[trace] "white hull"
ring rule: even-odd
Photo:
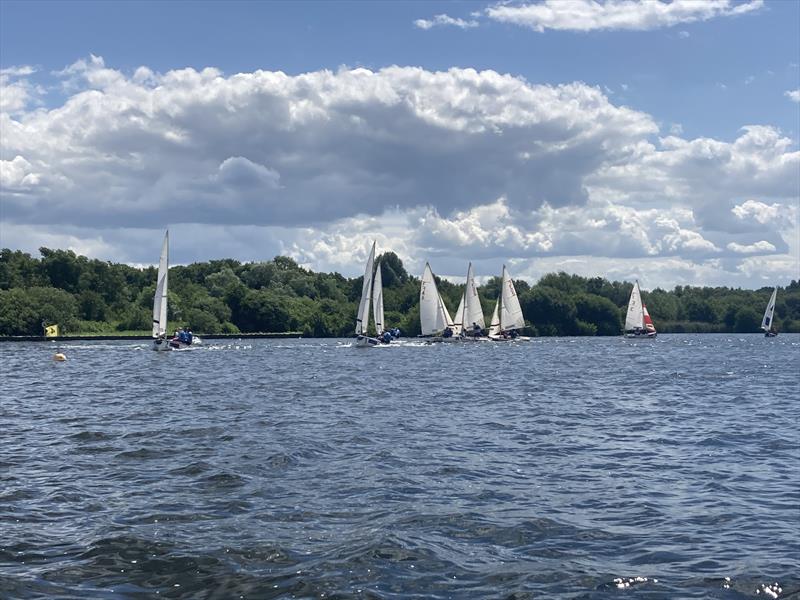
[[[381,342],[376,338],[360,335],[356,339],[355,347],[364,348],[373,347],[379,345]]]
[[[631,332],[626,332],[623,336],[627,339],[655,339],[657,334],[656,332],[643,332],[639,333]]]
[[[164,338],[160,338],[158,339],[154,339],[151,346],[152,350],[161,352],[166,351],[171,351],[173,348],[170,346],[169,341]]]
[[[499,342],[512,342],[525,341],[529,341],[532,339],[527,336],[516,336],[515,338],[499,336],[490,336],[488,339],[492,341]]]

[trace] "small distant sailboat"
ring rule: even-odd
[[[489,332],[489,338],[495,341],[520,340],[528,340],[531,338],[519,335],[519,330],[524,329],[525,323],[520,303],[512,279],[507,270],[505,265],[503,265],[502,275],[501,292],[494,309]]]
[[[166,231],[159,261],[157,280],[157,284],[154,296],[153,309],[152,334],[153,340],[153,350],[162,351],[168,351],[173,349],[166,337],[167,325],[168,269],[169,239],[169,233]]]
[[[168,230],[165,235],[159,260],[157,279],[157,284],[154,296],[153,309],[153,323],[152,332],[153,342],[152,349],[158,351],[167,351],[175,349],[182,349],[202,344],[202,340],[188,332],[188,336],[181,338],[177,336],[168,340],[166,336],[167,327],[169,251],[169,235]]]
[[[641,293],[638,280],[635,281],[630,297],[626,316],[624,336],[630,338],[638,338],[651,339],[656,337],[657,333],[648,311],[641,298]]]
[[[375,255],[376,243],[374,241],[366,264],[364,278],[362,286],[362,293],[357,315],[355,332],[357,337],[356,347],[368,347],[380,345],[380,339],[368,336],[368,329],[373,290],[373,270]],[[376,321],[376,329],[379,336],[383,325],[383,306],[382,287],[379,270],[377,275],[378,287],[374,303],[374,309]]]
[[[468,268],[464,292],[461,299],[454,321],[454,333],[467,340],[471,340],[486,339],[481,337],[485,329],[485,321],[483,311],[474,278],[472,266],[470,261]]]
[[[420,309],[421,337],[431,338],[431,341],[450,341],[454,339],[454,323],[439,293],[430,265],[426,263],[421,283],[419,305]],[[446,333],[449,328],[450,334]]]
[[[764,315],[762,319],[761,328],[765,333],[765,337],[774,337],[778,335],[777,331],[774,330],[773,325],[773,319],[777,293],[777,287],[775,287],[765,311]]]

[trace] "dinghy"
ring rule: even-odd
[[[525,323],[520,304],[512,279],[504,264],[502,274],[501,293],[497,300],[490,325],[489,338],[495,341],[525,341],[531,338],[519,335],[519,331],[525,328]]]
[[[167,315],[168,270],[169,235],[167,230],[162,246],[158,269],[157,279],[157,283],[154,296],[153,309],[152,333],[153,341],[152,349],[158,351],[168,351],[172,349],[166,337]]]
[[[624,334],[626,338],[645,339],[651,339],[656,337],[657,333],[648,311],[641,298],[641,293],[638,281],[637,279],[632,290],[626,315],[625,328]]]
[[[426,338],[432,342],[449,342],[458,340],[454,333],[454,324],[440,295],[430,265],[426,263],[421,283],[419,308],[420,306],[420,313],[421,333],[419,337]]]
[[[362,293],[357,315],[355,332],[357,337],[355,346],[364,348],[368,347],[377,346],[380,342],[379,338],[369,336],[368,331],[370,307],[372,298],[373,282],[373,268],[375,255],[376,243],[374,241],[366,264],[364,277],[362,287]],[[380,317],[382,327],[383,315],[382,288],[378,290],[380,300],[375,302],[375,313],[380,309]],[[376,321],[376,330],[378,325]]]
[[[765,333],[765,337],[774,337],[778,335],[777,331],[774,330],[773,325],[773,319],[776,300],[777,292],[777,287],[775,287],[765,311],[764,315],[762,319],[761,328]]]
[[[162,246],[158,269],[156,290],[154,295],[152,333],[153,340],[152,349],[158,351],[180,350],[199,345],[203,342],[198,336],[193,336],[190,331],[187,337],[179,337],[178,332],[172,339],[167,339],[166,335],[167,327],[169,251],[169,235],[167,230]]]

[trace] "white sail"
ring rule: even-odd
[[[382,278],[380,264],[379,262],[376,269],[372,292],[373,300],[373,308],[376,331],[379,336],[384,330],[384,308],[382,286]]]
[[[153,311],[153,318],[152,337],[157,338],[165,335],[167,328],[167,318],[168,270],[169,236],[167,230],[163,243],[159,263],[157,279],[157,284],[154,296]]]
[[[639,285],[637,280],[633,287],[629,301],[625,323],[625,331],[631,331],[635,329],[644,327],[644,313]]]
[[[502,331],[507,331],[524,328],[525,324],[519,300],[514,287],[513,281],[504,264],[502,275],[502,284],[500,314],[500,325]]]
[[[456,336],[460,335],[463,330],[464,318],[464,314],[465,294],[462,294],[457,310],[453,318],[453,331]]]
[[[763,331],[768,331],[772,328],[773,318],[776,300],[777,292],[777,286],[773,292],[762,319],[761,327]]]
[[[370,254],[366,265],[362,289],[362,294],[357,315],[356,330],[356,335],[366,335],[368,330],[369,316],[374,262],[376,242],[373,242]]]
[[[421,331],[422,335],[427,336],[442,332],[446,326],[452,325],[452,320],[449,315],[438,291],[430,265],[426,263],[421,283],[420,296],[420,313]]]
[[[474,324],[477,324],[481,329],[485,329],[485,320],[476,285],[475,286],[474,276],[471,263],[468,268],[464,299],[464,320],[463,318],[464,328],[468,331],[472,329]],[[519,313],[521,317],[521,309]]]
[[[501,333],[501,328],[499,314],[499,309],[501,301],[499,297],[495,305],[491,320],[489,332],[489,336],[499,336]]]

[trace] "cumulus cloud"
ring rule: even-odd
[[[784,95],[790,99],[791,101],[800,103],[800,89],[795,89],[797,90],[789,90],[784,93]]]
[[[752,244],[744,245],[732,242],[727,245],[728,249],[734,252],[744,254],[767,253],[775,252],[776,249],[774,245],[766,241],[762,240]]]
[[[414,21],[414,25],[418,28],[425,30],[428,30],[435,27],[450,26],[465,29],[473,28],[479,25],[478,21],[473,19],[469,20],[465,20],[460,18],[455,18],[445,14],[434,15],[433,19],[418,19]]]
[[[32,83],[28,78],[37,71],[33,66],[23,65],[0,69],[0,113],[16,113],[22,110],[31,102],[37,100],[44,90]]]
[[[735,3],[730,0],[707,0],[700,2],[693,0],[675,0],[668,2],[653,0],[641,2],[630,0],[545,0],[541,2],[515,4],[502,2],[486,8],[486,15],[492,20],[522,26],[541,33],[547,29],[576,31],[611,30],[650,30],[721,17],[741,15],[763,7],[763,0],[753,0],[742,3]]]
[[[267,71],[226,75],[214,68],[155,72],[144,65],[130,74],[108,67],[102,57],[92,56],[60,71],[67,99],[51,108],[24,106],[0,113],[0,183],[3,244],[33,251],[55,239],[103,258],[139,263],[156,260],[145,241],[168,225],[174,232],[176,260],[202,260],[227,256],[249,261],[285,252],[312,268],[358,274],[369,239],[399,254],[413,270],[435,258],[437,274],[462,276],[464,262],[474,260],[484,274],[493,274],[504,260],[526,275],[537,271],[527,263],[550,265],[596,257],[599,265],[627,266],[645,260],[665,265],[664,282],[695,264],[698,273],[711,273],[711,260],[734,282],[751,276],[737,269],[754,254],[782,265],[798,245],[794,223],[800,178],[800,154],[779,130],[765,125],[746,125],[733,141],[683,137],[678,126],[665,135],[651,115],[614,104],[604,90],[578,82],[559,85],[540,85],[497,72],[460,69],[434,72],[412,67],[318,71],[295,76]]]

